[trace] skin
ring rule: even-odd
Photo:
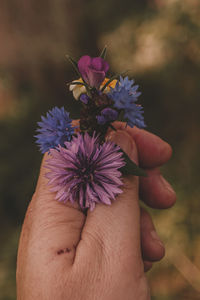
[[[46,171],[44,165],[47,155],[44,156],[36,189],[27,211],[23,226],[19,245],[17,265],[17,300],[39,299],[92,300],[96,299],[111,300],[116,300],[120,299],[129,300],[139,299],[144,300],[150,299],[150,294],[145,272],[152,267],[153,262],[160,260],[164,255],[164,247],[156,233],[153,223],[149,214],[139,206],[139,196],[146,205],[161,209],[170,207],[175,203],[176,197],[175,193],[159,172],[159,167],[168,161],[172,152],[171,147],[165,142],[156,136],[143,130],[138,129],[124,128],[124,123],[116,123],[117,132],[108,133],[108,139],[117,142],[129,156],[133,160],[148,172],[148,178],[139,178],[135,176],[130,176],[123,178],[124,184],[123,191],[110,206],[98,204],[93,212],[88,211],[87,217],[80,211],[78,205],[74,207],[69,204],[58,203],[54,199],[55,195],[50,192],[44,175]]]

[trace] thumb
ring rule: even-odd
[[[18,269],[22,269],[21,265],[25,265],[26,261],[33,264],[34,271],[38,265],[47,265],[55,259],[59,257],[59,263],[63,264],[64,259],[64,265],[71,266],[74,260],[75,252],[76,247],[80,239],[81,232],[85,219],[85,215],[78,209],[78,205],[75,207],[69,203],[65,204],[55,201],[55,193],[50,192],[47,179],[45,175],[47,171],[45,167],[46,161],[49,157],[49,155],[45,154],[42,162],[36,190],[27,210],[21,234],[18,253]]]
[[[77,250],[76,259],[80,256],[83,261],[82,253],[88,253],[80,247],[90,247],[90,255],[94,255],[95,260],[97,253],[101,247],[101,255],[105,253],[107,257],[110,257],[118,262],[120,257],[121,260],[125,255],[128,264],[130,264],[130,255],[135,257],[134,263],[140,261],[141,261],[140,240],[140,219],[138,199],[138,178],[134,176],[123,177],[123,193],[116,197],[116,200],[109,206],[98,204],[93,212],[89,211],[84,228],[82,232],[82,242]],[[128,155],[133,160],[137,163],[137,151],[135,143],[129,134],[123,131],[119,131],[115,132],[112,132],[108,139],[113,141],[119,145]]]

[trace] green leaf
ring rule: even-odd
[[[126,165],[119,170],[121,171],[123,175],[129,175],[142,176],[147,177],[147,175],[145,171],[137,166],[128,156],[122,149],[121,151],[123,152],[123,156],[126,163]]]
[[[81,76],[81,75],[78,69],[78,65],[76,61],[68,55],[66,55],[66,57],[72,65],[74,69],[79,76],[80,78]]]
[[[72,58],[68,55],[66,55],[67,59],[69,60],[77,74],[78,74],[80,78],[82,78],[83,82],[82,86],[83,84],[86,88],[88,95],[91,96],[90,89],[88,85],[82,77],[82,76],[80,72],[79,71],[77,62]],[[77,82],[76,83],[77,85]]]
[[[112,130],[117,131],[117,129],[111,124],[109,124],[109,126]]]
[[[124,117],[124,110],[120,110],[117,120],[122,122],[126,122],[125,118]]]
[[[107,52],[107,46],[106,44],[100,55],[101,58],[105,59]]]

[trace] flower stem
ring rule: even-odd
[[[117,131],[117,129],[111,124],[109,124],[109,127],[115,131]]]

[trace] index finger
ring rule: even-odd
[[[135,142],[137,147],[140,167],[145,168],[155,168],[160,166],[167,162],[170,158],[172,154],[172,149],[170,145],[166,142],[157,136],[145,130],[137,128],[137,127],[132,128],[128,126],[125,126],[125,123],[121,122],[116,122],[112,125],[117,129],[124,130],[131,135]]]

